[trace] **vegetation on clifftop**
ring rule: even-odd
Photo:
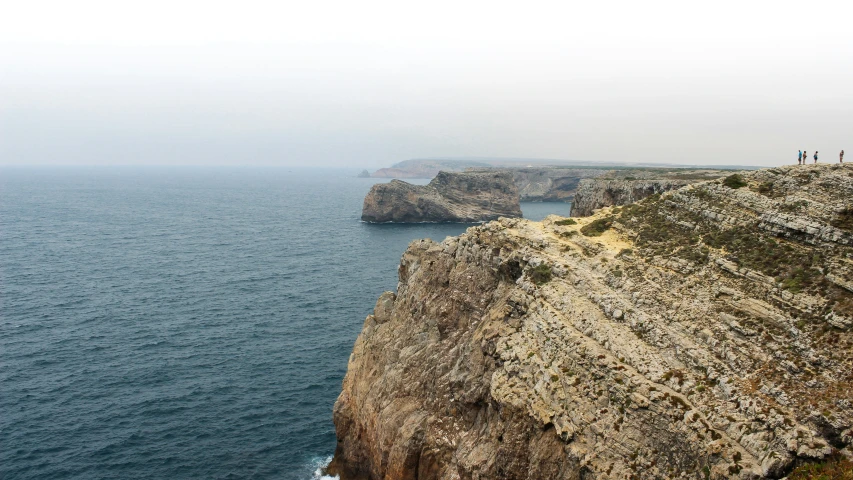
[[[560,220],[555,222],[555,224],[561,226],[572,225],[576,225],[577,221],[571,218],[567,218],[567,219]]]
[[[788,478],[790,480],[853,480],[853,462],[838,456],[824,462],[814,463],[803,465],[795,469]]]
[[[853,295],[829,281],[826,276],[832,273],[834,267],[821,249],[795,239],[783,238],[759,227],[758,222],[746,225],[728,225],[702,216],[688,209],[677,206],[673,201],[664,201],[657,195],[640,202],[625,206],[618,218],[619,222],[636,230],[636,245],[653,256],[675,257],[700,265],[708,263],[712,249],[720,256],[738,266],[763,274],[775,280],[781,288],[795,294],[803,292],[823,296],[830,300],[828,308],[847,315],[853,315]],[[853,223],[853,209],[846,209],[833,217],[833,224],[838,229]],[[682,194],[687,197],[692,196],[703,202],[717,202],[706,189],[698,188]],[[586,228],[597,232],[602,227],[590,227],[597,222],[601,225],[611,223],[610,216],[590,223]],[[803,201],[796,201],[788,204],[799,208]],[[836,249],[853,251],[848,247],[837,245]]]
[[[613,217],[608,216],[603,218],[597,219],[584,226],[580,230],[582,234],[588,237],[595,237],[600,236],[606,231],[612,227]]]
[[[542,285],[546,283],[551,280],[552,276],[552,270],[548,265],[544,264],[540,264],[532,269],[530,273],[530,277],[533,282],[537,285]]]
[[[747,183],[741,175],[737,174],[734,174],[727,177],[723,180],[723,185],[729,188],[738,189],[747,186]]]

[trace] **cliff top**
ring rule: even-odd
[[[786,167],[739,173],[648,198],[636,204],[602,209],[590,217],[567,220],[552,216],[541,223],[515,220],[493,227],[519,246],[530,264],[548,265],[556,279],[541,286],[522,280],[522,287],[558,318],[563,318],[581,330],[623,384],[630,383],[638,394],[655,402],[666,398],[691,421],[717,431],[733,449],[729,475],[751,468],[755,474],[773,476],[792,466],[792,458],[823,458],[837,449],[853,457],[853,267],[853,165],[815,165]],[[564,407],[529,397],[532,385],[509,382],[499,389],[498,395],[529,399],[531,412],[541,418],[561,417]],[[567,299],[599,310],[609,321],[595,323],[592,331],[578,309],[566,309]],[[543,345],[522,336],[508,341],[515,348],[533,351],[542,368],[554,367],[538,350]]]
[[[853,165],[808,165],[737,173],[649,197],[635,204],[601,209],[588,218],[549,217],[542,222],[502,218],[440,242],[414,241],[402,259],[398,294],[384,294],[356,343],[335,415],[340,444],[333,467],[401,477],[414,467],[422,478],[541,478],[675,478],[686,473],[698,478],[781,478],[803,463],[853,455]]]

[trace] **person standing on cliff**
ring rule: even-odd
[[[814,163],[817,164],[818,162],[818,151],[815,151],[814,156]]]
[[[808,156],[807,153],[807,151],[803,151],[802,164],[805,164],[806,161]]]
[[[841,150],[839,160],[840,163],[843,163],[844,150]]]
[[[801,149],[798,154],[798,165],[801,164],[802,164],[803,152]]]

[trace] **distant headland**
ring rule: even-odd
[[[374,185],[365,198],[361,217],[364,222],[381,223],[459,222],[463,223],[488,221],[502,217],[521,217],[522,213],[519,204],[519,195],[510,173],[498,171],[482,171],[480,172],[441,172],[427,185],[414,185],[398,180],[393,180],[388,183]]]

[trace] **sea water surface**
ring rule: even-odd
[[[6,168],[0,172],[0,479],[310,479],[333,452],[335,444],[332,411],[353,342],[380,292],[396,289],[398,259],[411,240],[427,237],[437,240],[462,233],[469,224],[371,225],[358,221],[363,198],[376,179],[355,179],[354,171],[271,168],[149,168],[110,167]],[[549,213],[568,215],[569,204],[522,204],[526,217],[540,219]]]

